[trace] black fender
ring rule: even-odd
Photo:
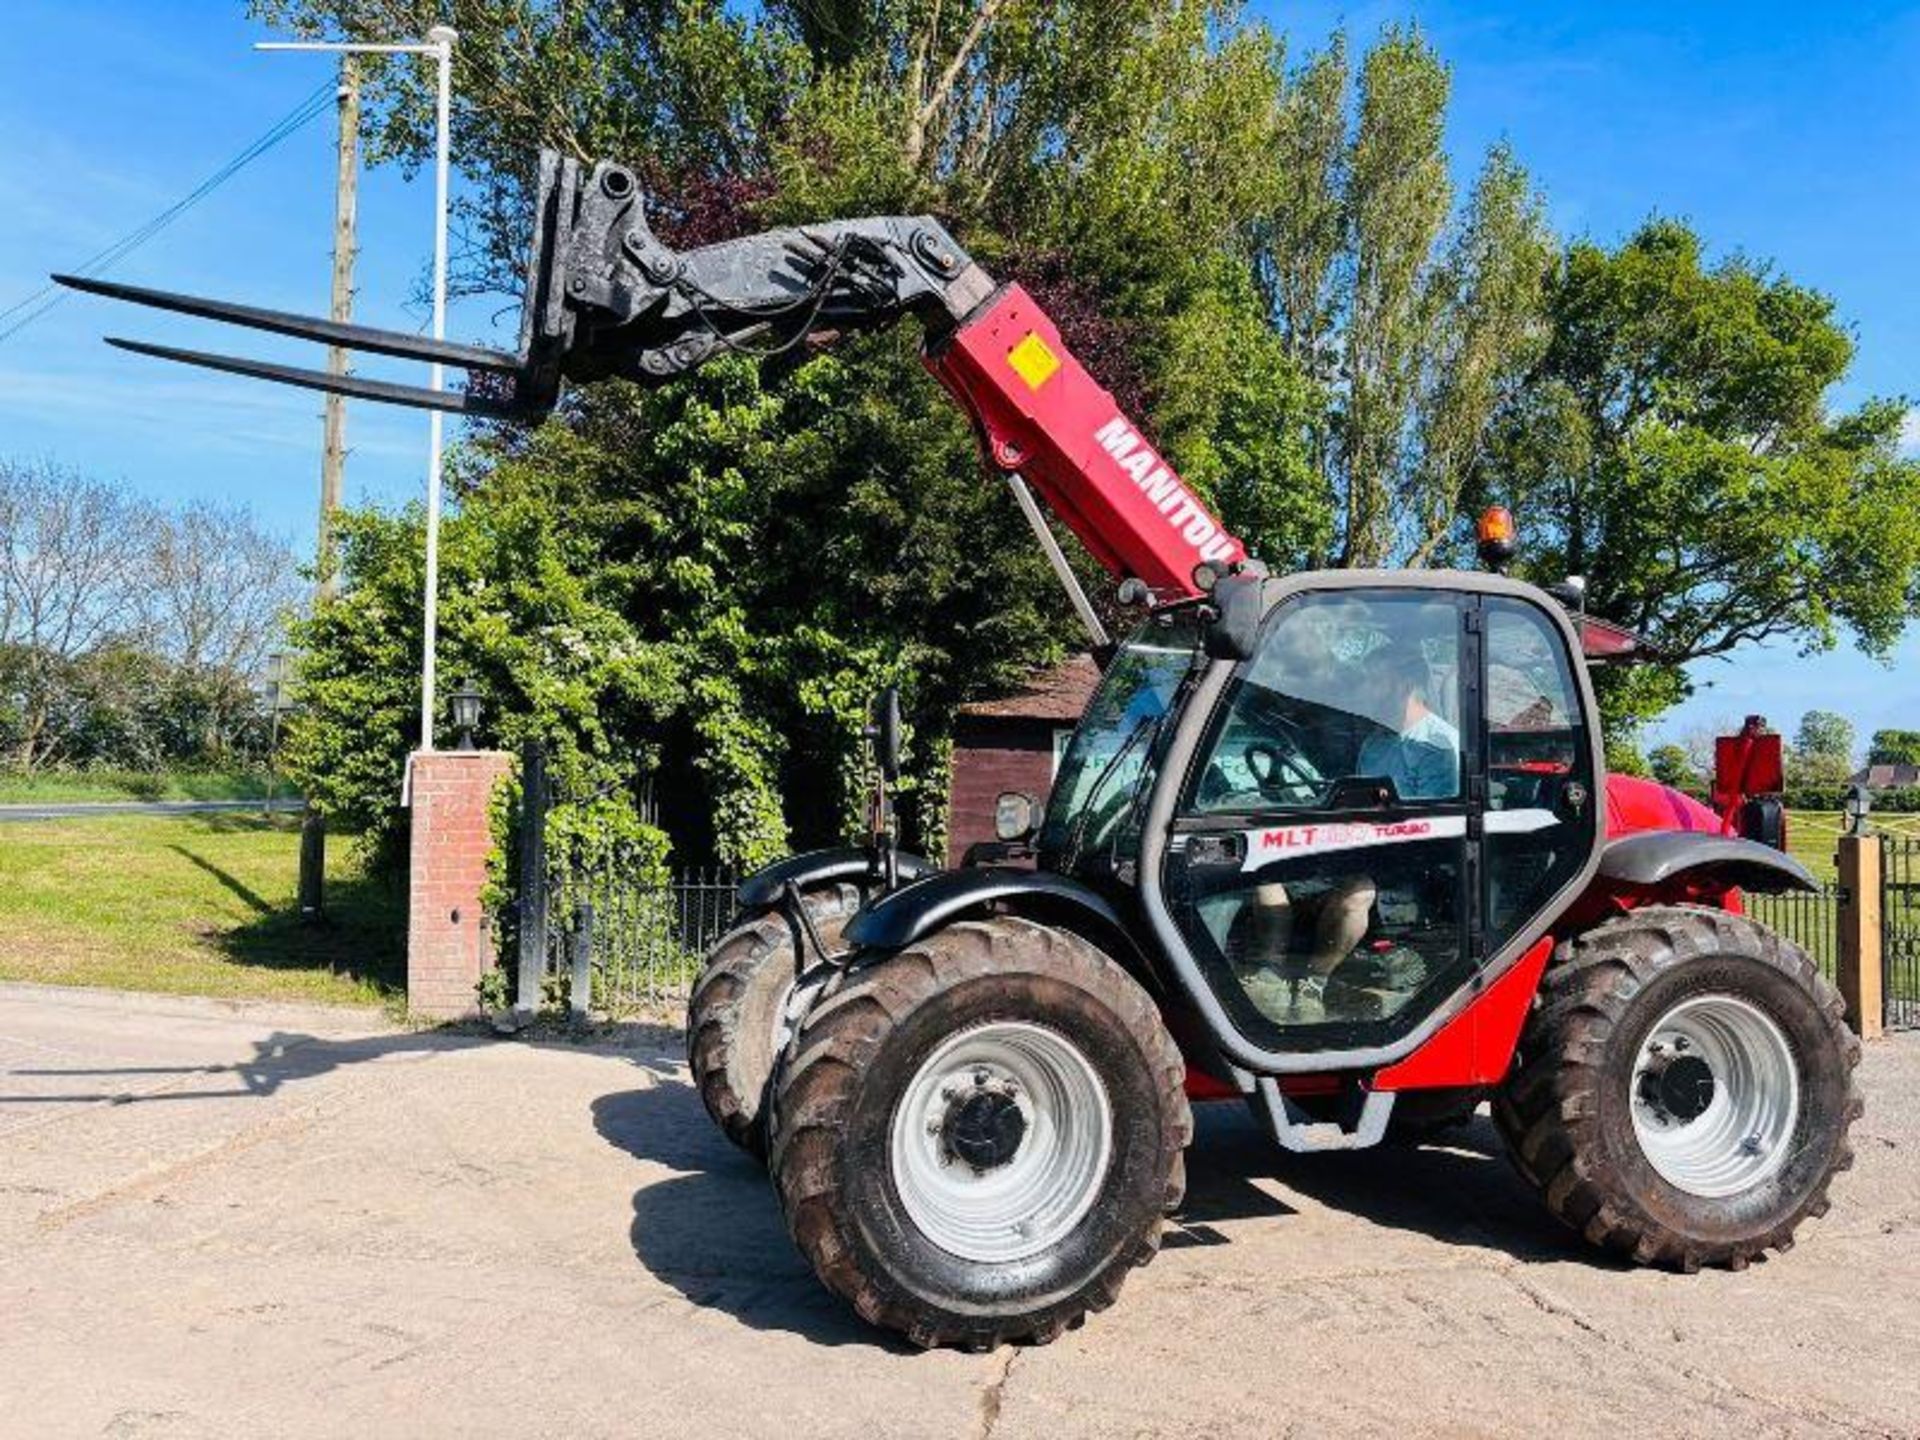
[[[1043,870],[984,866],[936,873],[869,902],[843,930],[844,945],[882,955],[899,950],[953,922],[987,913],[1009,913],[1076,933],[1115,959],[1153,998],[1188,1063],[1229,1085],[1238,1083],[1234,1070],[1219,1053],[1214,1036],[1178,989],[1167,982],[1158,953],[1149,952],[1136,940],[1133,927],[1108,897],[1078,880]]]
[[[1686,872],[1709,871],[1732,886],[1758,893],[1776,893],[1789,890],[1818,891],[1819,884],[1807,868],[1791,856],[1751,840],[1704,832],[1672,831],[1646,831],[1628,834],[1608,842],[1603,849],[1597,877],[1599,881],[1653,888]]]
[[[1046,871],[991,867],[940,872],[870,902],[845,928],[845,942],[860,948],[893,951],[904,947],[958,919],[987,910],[1003,911],[1065,926],[1087,936],[1131,970],[1144,961],[1120,913],[1106,897],[1080,881]]]
[[[817,850],[783,858],[741,879],[736,889],[736,903],[743,909],[756,909],[776,903],[789,881],[802,891],[829,881],[871,879],[877,882],[871,852],[863,848],[841,847]],[[896,854],[897,875],[903,883],[941,872],[925,858],[903,852]]]

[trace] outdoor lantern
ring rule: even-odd
[[[449,698],[454,726],[459,733],[458,748],[464,750],[474,750],[473,731],[480,722],[482,707],[482,696],[469,682],[451,693]]]
[[[1858,836],[1868,834],[1868,817],[1872,803],[1871,791],[1863,784],[1855,783],[1848,787],[1843,800],[1843,808],[1848,834]]]

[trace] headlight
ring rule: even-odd
[[[995,834],[1000,840],[1010,842],[1027,838],[1034,829],[1035,801],[1030,797],[1020,792],[1005,792],[998,796],[995,809]]]

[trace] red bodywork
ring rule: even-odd
[[[1125,417],[1114,400],[1069,352],[1052,322],[1020,286],[1011,284],[925,357],[927,366],[977,424],[984,453],[995,468],[1023,476],[1101,564],[1116,575],[1137,577],[1163,602],[1200,594],[1192,572],[1204,560],[1224,571],[1246,559],[1245,549]]]

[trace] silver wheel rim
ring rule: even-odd
[[[910,1220],[931,1243],[963,1260],[1003,1264],[1038,1254],[1068,1235],[1090,1210],[1102,1186],[1112,1153],[1111,1105],[1098,1073],[1078,1048],[1058,1032],[1028,1023],[989,1022],[947,1037],[921,1065],[896,1105],[891,1126],[890,1157],[896,1189]],[[952,1109],[976,1092],[1000,1094],[1017,1106],[1025,1130],[1009,1160],[979,1170],[951,1151],[946,1134]]]
[[[1640,1147],[1657,1173],[1677,1189],[1702,1198],[1723,1198],[1744,1192],[1776,1174],[1787,1162],[1801,1104],[1798,1067],[1784,1033],[1774,1020],[1749,1002],[1725,995],[1705,995],[1682,1001],[1667,1011],[1643,1040],[1629,1085],[1629,1106]],[[1711,1098],[1696,1115],[1674,1114],[1661,1103],[1661,1080],[1677,1062],[1706,1068],[1711,1077]]]

